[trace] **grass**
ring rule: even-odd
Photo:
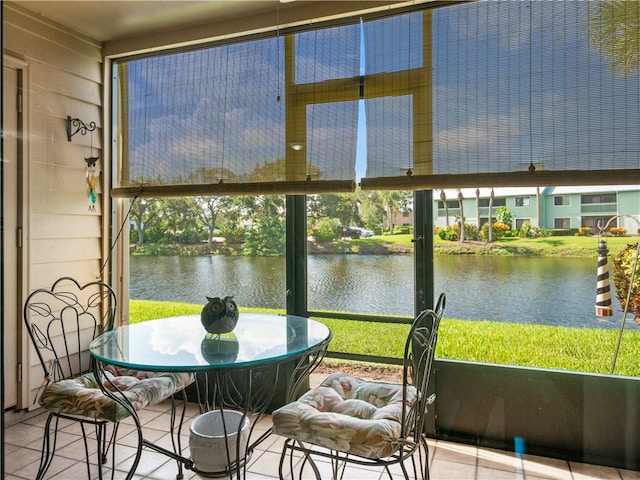
[[[537,238],[527,238],[507,237],[488,243],[479,241],[469,242],[445,241],[434,235],[434,251],[436,255],[456,254],[487,255],[565,256],[597,258],[598,237],[570,236],[556,236]],[[399,234],[397,235],[385,235],[356,239],[341,239],[321,244],[312,244],[310,253],[395,255],[393,254],[413,254],[412,234]],[[133,255],[180,255],[187,256],[210,255],[244,255],[239,245],[219,245],[211,246],[199,243],[191,245],[187,244],[147,244],[137,247]],[[607,243],[611,255],[616,254],[627,245],[639,241],[637,236],[607,237]]]
[[[533,238],[505,237],[490,243],[478,241],[472,242],[462,242],[442,240],[439,236],[434,235],[434,251],[436,255],[456,254],[501,255],[552,256],[564,256],[597,258],[597,250],[599,237],[589,236],[556,236]],[[412,234],[400,234],[398,235],[383,235],[365,238],[348,240],[338,240],[331,244],[338,249],[332,253],[411,253],[413,249]],[[615,255],[629,244],[634,244],[638,242],[638,236],[627,236],[625,237],[606,237],[607,244],[610,255]]]
[[[411,241],[413,238],[413,234],[399,234],[395,235],[386,235],[370,237],[365,239],[360,240],[367,241],[375,241],[383,243],[398,244],[402,244],[411,245]]]
[[[506,249],[514,250],[514,253],[530,251],[533,255],[555,256],[576,256],[597,257],[597,250],[599,237],[571,236],[550,236],[552,237],[532,238],[503,238],[496,242],[496,245]],[[628,237],[606,237],[607,246],[609,250],[610,255],[614,255],[621,251],[627,244],[638,242],[638,236],[632,236]]]
[[[490,244],[480,244],[473,247],[484,253],[501,254],[544,256],[558,256],[597,257],[597,250],[599,237],[573,236],[549,236],[551,237],[529,238],[508,237],[497,240]],[[627,245],[638,241],[637,235],[627,237],[607,237],[606,240],[610,255],[614,255],[620,251]],[[436,236],[434,242],[436,253],[448,253],[448,249],[456,248],[459,243],[443,240]]]
[[[478,362],[605,374],[609,374],[618,337],[618,330],[591,329],[481,321],[471,321],[444,318],[441,325],[436,357]],[[334,332],[329,351],[383,356],[401,358],[409,325],[379,323],[329,319],[318,319]],[[155,318],[201,313],[202,305],[142,300],[130,300],[130,322],[135,323]],[[637,360],[637,354],[640,350],[640,332],[624,331],[615,370],[617,375],[640,376],[640,364]],[[284,313],[280,311],[253,308],[241,308],[241,312],[266,311],[272,313]]]

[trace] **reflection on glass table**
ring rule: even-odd
[[[223,419],[225,409],[241,412],[242,418],[238,425],[237,435],[247,435],[247,448],[236,441],[236,452],[229,452],[230,442],[226,442],[227,469],[214,472],[199,470],[193,459],[183,457],[143,439],[141,434],[137,457],[129,477],[133,476],[141,453],[142,444],[182,462],[186,467],[205,477],[226,476],[235,472],[239,480],[246,472],[246,465],[254,448],[271,433],[267,432],[252,442],[251,437],[255,424],[267,410],[274,396],[279,379],[286,379],[285,401],[293,400],[305,384],[309,373],[323,358],[331,338],[331,331],[321,323],[300,316],[241,312],[238,323],[232,332],[219,335],[207,333],[201,323],[199,314],[159,319],[121,327],[105,333],[92,342],[90,349],[99,366],[109,364],[146,371],[172,371],[191,372],[196,375],[195,401],[199,402],[201,413],[219,410]],[[251,421],[247,432],[240,432],[246,418]],[[140,433],[141,429],[135,412],[130,410]],[[231,431],[224,425],[224,432]]]

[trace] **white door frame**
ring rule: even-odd
[[[27,391],[28,379],[24,376],[28,371],[26,335],[22,318],[22,306],[26,291],[28,264],[27,260],[28,244],[27,226],[28,210],[28,196],[27,181],[29,138],[28,128],[29,96],[30,75],[28,62],[13,56],[3,54],[3,68],[7,67],[18,71],[18,78],[19,112],[17,117],[18,129],[17,176],[17,208],[15,213],[15,222],[17,226],[16,239],[16,278],[4,278],[5,283],[11,282],[15,284],[15,297],[14,302],[16,318],[12,319],[3,318],[3,327],[6,328],[7,322],[14,321],[17,335],[16,404],[17,409],[29,408]],[[12,232],[6,232],[5,239],[13,238]],[[7,392],[3,374],[3,387]]]

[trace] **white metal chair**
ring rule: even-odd
[[[104,367],[103,378],[98,380],[94,372],[94,362],[89,353],[88,346],[97,335],[113,327],[117,302],[113,288],[98,280],[81,286],[74,278],[64,277],[55,281],[50,289],[37,289],[29,295],[24,306],[24,320],[44,374],[44,382],[38,393],[38,403],[50,413],[46,421],[41,460],[35,480],[43,479],[54,457],[60,418],[79,422],[83,434],[88,478],[92,478],[85,424],[95,426],[98,448],[98,477],[102,480],[102,464],[106,463],[109,449],[112,448],[112,463],[115,458],[115,452],[112,446],[117,434],[119,422],[130,415],[129,411],[120,403],[104,392],[108,389],[122,396],[136,410],[164,400],[181,391],[193,381],[189,374],[175,373],[154,373],[120,369],[110,366]],[[172,400],[172,432],[175,416],[175,402]],[[113,426],[111,436],[107,436],[107,427],[110,422]],[[179,445],[179,432],[182,425],[183,412],[178,431],[178,449]],[[116,469],[112,469],[111,479]]]
[[[290,478],[303,477],[304,470],[308,464],[318,480],[321,476],[313,457],[323,457],[331,460],[333,479],[337,480],[343,476],[348,463],[383,467],[391,479],[390,465],[398,465],[405,479],[429,479],[427,438],[424,432],[427,407],[435,401],[435,395],[428,391],[439,326],[447,298],[441,293],[434,309],[421,312],[413,321],[405,344],[402,385],[368,381],[337,372],[331,375],[317,387],[309,391],[297,400],[274,411],[272,415],[274,433],[286,436],[280,462],[279,473],[281,479],[285,478],[283,470],[288,457]],[[409,459],[412,469],[411,476],[405,464]],[[296,452],[301,452],[303,456],[301,461]]]

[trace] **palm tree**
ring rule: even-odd
[[[460,212],[460,232],[459,241],[464,243],[465,239],[465,219],[463,209],[463,195],[461,191],[462,190],[458,190],[458,200]]]
[[[541,213],[540,196],[540,188],[538,185],[536,188],[536,218],[537,228],[539,229],[541,228],[540,217]]]
[[[480,192],[479,188],[476,188],[475,195],[476,193],[476,216],[478,230],[480,227]]]
[[[440,199],[443,205],[445,216],[445,226],[449,228],[449,219],[448,208],[446,200],[446,195],[444,191],[445,190],[441,190]]]
[[[396,191],[387,191],[381,191],[381,199],[385,207],[386,216],[388,223],[388,227],[389,231],[393,231],[393,214],[398,210],[401,198],[401,194]]]
[[[491,243],[493,239],[492,236],[493,236],[492,221],[492,211],[494,196],[494,192],[493,187],[490,192],[489,200],[488,215],[488,224],[489,222],[488,231],[488,242]]]
[[[638,20],[640,16],[640,2],[636,0],[614,0],[608,1],[593,2],[589,17],[589,29],[591,42],[610,60],[612,69],[619,72],[624,76],[631,75],[635,69],[640,74],[640,24]]]

